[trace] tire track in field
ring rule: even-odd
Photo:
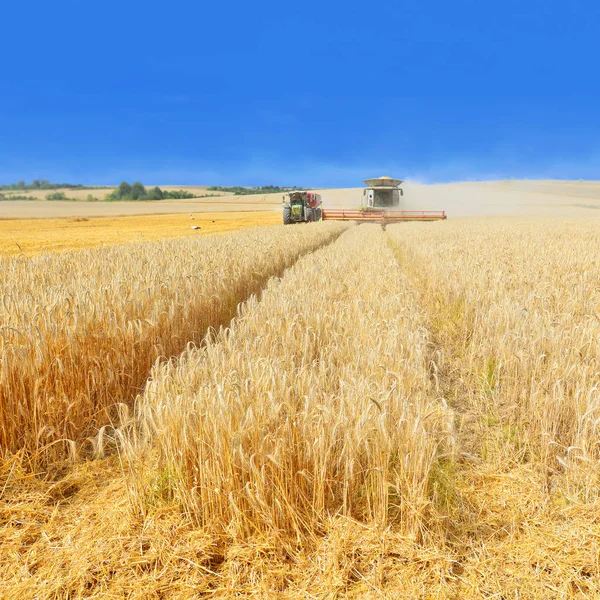
[[[438,284],[432,272],[423,264],[422,259],[401,241],[388,233],[388,242],[398,262],[418,297],[418,304],[422,307],[425,325],[430,334],[429,363],[430,376],[438,392],[454,410],[455,455],[446,466],[447,502],[445,507],[448,518],[446,545],[452,556],[453,572],[462,573],[472,569],[481,576],[480,561],[485,564],[479,549],[493,539],[518,539],[518,523],[529,518],[529,499],[526,491],[530,482],[521,479],[519,471],[503,470],[498,459],[500,452],[496,439],[498,425],[490,426],[490,411],[493,401],[482,379],[485,365],[472,361],[470,345],[476,323],[476,308],[468,305],[465,298]],[[455,597],[463,597],[470,588],[463,577],[455,577]],[[501,540],[497,547],[503,548]]]
[[[232,287],[231,300],[228,304],[225,314],[221,314],[219,318],[206,329],[203,338],[212,330],[218,331],[221,328],[228,328],[233,320],[238,314],[241,307],[249,301],[252,297],[256,297],[260,300],[262,294],[271,279],[281,279],[288,270],[292,268],[303,258],[331,245],[337,241],[349,228],[337,232],[333,232],[329,238],[323,242],[319,242],[297,253],[292,260],[280,268],[266,274],[258,279],[250,288],[245,281],[238,283]],[[189,343],[194,341],[189,339],[184,345],[179,353],[183,352]],[[204,340],[200,340],[201,345]]]
[[[333,244],[352,227],[331,233],[327,240],[315,244],[297,253],[292,260],[280,268],[265,274],[248,287],[248,281],[235,282],[226,300],[220,299],[218,307],[213,307],[217,317],[212,321],[199,339],[191,338],[181,342],[179,351],[170,356],[162,357],[161,362],[177,359],[192,343],[200,346],[204,345],[206,339],[211,333],[230,327],[231,323],[239,314],[241,309],[251,298],[255,297],[260,301],[262,294],[272,279],[281,279],[287,271],[295,266],[301,259]],[[101,427],[99,435],[87,439],[92,445],[94,454],[104,455],[104,450],[117,447],[117,440],[109,436],[105,439],[104,434],[105,427]],[[137,382],[131,389],[132,393],[128,403],[130,407],[134,405],[136,399],[144,390],[151,377],[154,366],[152,364],[145,374],[143,380]],[[115,426],[119,427],[130,418],[127,410],[124,415],[121,407],[114,420]]]
[[[453,296],[446,290],[439,287],[415,254],[400,241],[394,238],[387,232],[389,246],[417,295],[418,303],[422,308],[424,322],[430,336],[428,357],[430,378],[438,395],[442,397],[454,411],[455,453],[440,465],[441,479],[445,488],[443,508],[447,516],[447,544],[458,570],[469,561],[470,547],[469,538],[487,534],[491,525],[480,518],[486,499],[479,496],[478,487],[484,479],[480,473],[484,460],[488,430],[485,423],[485,417],[478,408],[477,399],[481,393],[481,385],[477,373],[465,367],[465,357],[468,352],[474,324],[474,312],[467,305],[463,296]],[[491,514],[490,520],[498,519],[497,515]]]
[[[107,248],[59,256],[49,255],[35,258],[32,263],[6,258],[7,282],[13,277],[17,285],[11,297],[4,296],[2,316],[12,327],[4,328],[0,348],[3,376],[0,380],[0,446],[8,453],[23,452],[32,469],[88,452],[89,440],[103,435],[104,427],[124,422],[138,394],[144,389],[154,364],[179,356],[189,345],[201,344],[208,333],[228,326],[248,298],[260,295],[272,277],[278,278],[302,257],[333,242],[348,228],[342,224],[326,226],[314,225],[289,230],[282,228],[189,242],[170,241],[132,246]],[[37,322],[27,316],[35,313]],[[177,260],[183,250],[187,256]]]
[[[563,493],[550,493],[545,470],[525,455],[512,453],[505,420],[497,405],[506,399],[494,392],[493,376],[476,340],[477,327],[488,317],[476,304],[470,303],[458,292],[436,280],[436,269],[428,265],[426,257],[414,252],[394,230],[388,232],[388,243],[417,295],[430,336],[430,377],[455,412],[456,453],[448,484],[454,491],[452,505],[448,505],[448,526],[445,547],[450,553],[448,560],[452,566],[444,581],[444,597],[459,598],[490,597],[557,598],[598,596],[597,543],[589,544],[589,515],[597,513],[597,503],[574,505],[566,509]]]
[[[390,236],[388,231],[388,243],[398,262],[418,296],[419,304],[423,309],[425,323],[430,335],[429,352],[429,373],[436,390],[448,403],[458,416],[459,450],[468,458],[473,453],[478,453],[478,440],[473,429],[474,425],[473,404],[472,399],[478,392],[478,385],[473,374],[463,368],[463,358],[470,342],[474,316],[461,296],[451,297],[428,277],[427,270],[422,268],[416,257],[410,255],[410,251]]]

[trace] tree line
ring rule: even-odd
[[[17,191],[24,190],[53,190],[61,188],[72,189],[94,189],[80,184],[58,183],[51,183],[50,181],[43,179],[36,179],[28,184],[23,181],[20,181],[14,184],[0,185],[0,190],[13,190]]]
[[[131,185],[124,180],[115,190],[106,196],[106,200],[131,200],[135,201],[142,200],[184,199],[195,198],[196,194],[183,190],[166,191],[157,186],[147,189],[141,182],[137,181]]]
[[[212,196],[210,193],[200,196],[185,190],[176,190],[170,191],[164,190],[157,186],[146,188],[141,182],[137,181],[131,184],[124,180],[115,190],[106,195],[105,200],[111,201],[128,200],[132,201],[178,199],[187,199]],[[90,187],[81,184],[53,183],[44,179],[36,179],[28,184],[21,180],[14,184],[0,185],[0,191],[13,191],[74,189],[99,189],[99,186]],[[208,192],[223,192],[235,195],[268,194],[286,192],[305,188],[266,185],[257,187],[229,186],[212,186],[208,188]],[[63,192],[55,191],[46,195],[46,200],[70,200]],[[5,196],[0,193],[0,200],[34,199],[36,198],[23,195],[15,195]],[[87,201],[99,201],[96,197],[89,195]]]
[[[306,189],[307,188],[289,187],[282,187],[270,185],[265,186],[254,187],[232,186],[212,186],[207,189],[211,191],[227,192],[236,195],[269,194],[274,193],[278,193],[302,189]]]

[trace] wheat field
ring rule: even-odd
[[[29,259],[22,257],[3,259],[1,265],[3,277],[0,283],[2,334],[0,349],[3,376],[0,380],[0,448],[12,452],[23,451],[35,459],[40,452],[58,449],[66,444],[75,452],[75,442],[114,419],[114,411],[129,404],[143,385],[151,366],[157,359],[170,357],[183,351],[188,343],[199,342],[210,327],[220,327],[232,318],[239,303],[260,290],[269,277],[279,274],[301,255],[325,243],[344,226],[334,224],[325,227],[297,228],[283,236],[280,228],[253,228],[233,237],[210,237],[124,245],[75,253],[45,254]]]
[[[600,317],[598,280],[600,224],[597,220],[504,218],[387,225],[316,224],[252,229],[220,236],[133,244],[68,253],[1,259],[0,426],[0,596],[8,598],[474,598],[600,598],[598,463]]]
[[[186,214],[142,215],[133,216],[75,217],[35,219],[0,219],[0,256],[12,256],[19,255],[32,256],[45,252],[57,252],[136,242],[161,240],[166,238],[197,237],[214,234],[230,233],[237,230],[260,226],[281,224],[281,213],[274,211],[237,212],[219,211],[219,207],[214,207],[215,212],[196,212],[197,206],[187,208]]]

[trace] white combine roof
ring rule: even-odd
[[[374,188],[397,188],[404,180],[395,179],[388,176],[382,176],[378,178],[367,179],[363,182],[368,186]]]

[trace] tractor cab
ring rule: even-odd
[[[284,224],[288,224],[300,222],[308,222],[321,220],[321,196],[315,192],[305,191],[292,191],[283,196],[283,220]]]
[[[294,192],[289,194],[289,201],[291,208],[293,217],[297,219],[303,216],[304,210],[307,206],[307,201],[306,194],[302,192]]]

